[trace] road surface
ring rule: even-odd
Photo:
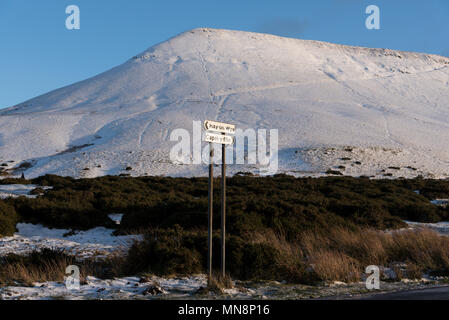
[[[441,287],[437,287],[431,288],[410,290],[393,292],[382,293],[366,295],[358,296],[347,297],[337,296],[328,298],[337,300],[341,299],[346,300],[346,299],[357,300],[449,300],[449,286],[443,286]]]

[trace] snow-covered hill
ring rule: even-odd
[[[167,153],[175,143],[169,140],[170,132],[178,127],[192,130],[192,121],[210,119],[237,124],[237,128],[279,129],[279,172],[320,175],[329,169],[352,175],[398,176],[431,175],[438,177],[449,177],[449,58],[434,55],[346,46],[321,42],[285,38],[263,34],[211,29],[194,29],[152,47],[121,65],[87,80],[48,93],[7,109],[0,110],[0,164],[4,163],[4,168],[14,168],[25,162],[33,165],[24,172],[28,178],[48,173],[89,177],[98,175],[128,173],[135,175],[206,175],[206,166],[172,164]],[[234,165],[229,168],[230,174],[240,171],[258,172],[257,166]]]

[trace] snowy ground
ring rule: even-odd
[[[356,296],[376,292],[384,292],[433,287],[447,283],[448,279],[442,278],[435,279],[425,278],[416,281],[404,280],[398,282],[381,282],[379,290],[369,291],[363,282],[348,284],[339,282],[323,284],[318,286],[298,285],[287,284],[275,281],[255,282],[245,282],[235,281],[233,289],[226,289],[221,293],[205,292],[199,289],[206,286],[206,275],[196,275],[191,277],[173,278],[162,278],[153,276],[142,281],[141,277],[131,277],[103,280],[92,277],[88,277],[86,284],[81,285],[79,289],[67,289],[63,282],[54,282],[36,283],[30,287],[8,287],[0,288],[0,299],[20,299],[24,300],[57,299],[154,299],[300,299],[323,298],[335,296],[344,297]]]
[[[43,187],[35,185],[28,185],[14,184],[11,184],[7,185],[0,185],[0,198],[3,199],[11,197],[16,197],[23,196],[31,198],[35,198],[37,196],[35,195],[31,195],[28,193],[36,188],[40,187],[44,190],[51,188],[52,187]]]
[[[139,235],[112,236],[113,230],[102,227],[98,227],[90,230],[73,232],[67,229],[49,229],[41,225],[36,225],[23,223],[19,223],[17,227],[19,231],[13,236],[0,238],[0,256],[12,253],[24,255],[29,253],[34,250],[39,250],[45,248],[64,249],[66,253],[71,254],[80,259],[91,258],[89,257],[102,258],[114,253],[121,252],[126,252],[127,250],[134,241],[140,239]]]
[[[339,171],[342,175],[351,176],[365,176],[375,178],[414,178],[418,176],[422,176],[426,178],[444,179],[449,177],[449,172],[447,169],[448,163],[438,161],[434,158],[430,158],[423,152],[416,150],[406,150],[399,148],[369,147],[341,146],[336,146],[332,147],[328,147],[301,149],[295,150],[295,154],[291,153],[282,154],[280,159],[281,167],[281,171],[298,176],[323,176],[328,169]]]
[[[152,286],[157,285],[163,291],[157,296],[161,297],[182,298],[190,297],[192,293],[196,292],[201,286],[205,286],[207,278],[203,275],[189,277],[165,279],[157,277],[153,277],[144,282],[138,277],[130,277],[107,280],[101,280],[94,277],[88,277],[86,284],[80,286],[80,290],[74,289],[68,290],[64,283],[58,282],[35,283],[34,287],[12,287],[0,288],[0,299],[144,299],[153,295],[144,291]]]
[[[405,222],[412,228],[427,228],[432,230],[442,235],[449,235],[449,222],[428,223],[424,223],[407,221]]]
[[[14,286],[0,288],[0,299],[174,299],[299,299],[324,298],[333,296],[348,297],[372,293],[372,291],[367,290],[363,282],[347,284],[340,282],[328,283],[317,286],[293,285],[274,281],[264,282],[249,282],[235,281],[234,288],[224,290],[222,294],[212,293],[206,293],[197,290],[206,285],[206,275],[196,275],[188,277],[163,278],[152,276],[143,280],[139,277],[131,277],[103,280],[88,276],[87,283],[81,285],[79,290],[68,290],[63,282],[55,282],[35,283],[32,287]],[[104,257],[118,250],[125,251],[138,236],[124,236],[116,237],[112,235],[112,231],[104,228],[97,228],[67,236],[63,235],[70,230],[50,229],[37,225],[25,224],[18,224],[19,232],[12,237],[0,238],[0,256],[12,252],[20,254],[25,254],[35,249],[48,248],[61,248],[81,258],[96,257]],[[383,292],[424,288],[446,284],[449,279],[442,277],[432,277],[425,275],[421,280],[381,281],[381,290],[375,292]],[[430,224],[412,222],[406,221],[411,228],[421,228],[428,227],[444,235],[449,234],[449,222]],[[120,214],[114,214],[110,218],[120,220]],[[383,274],[389,276],[389,270],[382,270]],[[158,292],[153,292],[156,287]]]
[[[12,253],[24,255],[29,253],[34,250],[39,250],[45,248],[63,249],[66,253],[71,254],[80,259],[91,258],[89,257],[102,258],[107,256],[112,253],[125,252],[135,240],[141,239],[139,235],[133,235],[117,236],[111,235],[115,230],[99,227],[85,231],[74,231],[66,229],[50,229],[41,225],[36,225],[25,223],[20,223],[16,226],[18,230],[13,236],[0,238],[0,256]],[[12,184],[13,185],[0,185],[0,198],[16,197],[20,196],[35,197],[34,195],[29,195],[30,191],[41,186]],[[119,225],[124,214],[114,213],[109,215],[109,218]],[[52,187],[40,187],[44,190]]]
[[[437,205],[445,207],[446,206],[449,204],[449,199],[434,199],[436,200],[432,200],[431,203]]]

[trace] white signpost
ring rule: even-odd
[[[221,199],[221,271],[223,278],[225,275],[225,240],[226,218],[226,174],[225,151],[226,145],[234,144],[235,140],[234,136],[230,136],[225,134],[235,134],[235,125],[213,121],[207,120],[204,123],[204,127],[206,131],[205,137],[205,141],[209,143],[210,154],[209,173],[208,207],[209,222],[208,225],[208,265],[209,279],[212,279],[212,233],[213,227],[212,223],[213,217],[213,147],[212,143],[218,143],[222,145],[222,176]],[[210,132],[210,131],[219,132],[220,134]]]
[[[229,136],[221,134],[217,134],[208,132],[206,132],[205,137],[205,141],[207,142],[223,144],[230,145],[228,144],[233,144],[235,139],[234,138],[233,136]]]
[[[214,121],[207,120],[204,122],[204,126],[205,130],[209,131],[213,131],[228,134],[235,134],[235,125],[218,122]]]

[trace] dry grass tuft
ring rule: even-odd
[[[268,229],[264,232],[255,232],[245,240],[230,237],[233,248],[229,254],[233,254],[228,270],[231,274],[225,277],[215,274],[213,278],[208,280],[208,290],[217,291],[232,287],[231,276],[244,280],[285,280],[289,282],[310,283],[318,281],[342,281],[347,282],[360,281],[367,265],[374,265],[393,268],[399,278],[419,279],[424,272],[436,275],[449,275],[449,237],[440,235],[427,229],[386,232],[372,229],[349,230],[335,227],[326,233],[306,232],[299,234],[295,240],[290,240],[281,233]],[[77,261],[74,257],[61,252],[47,249],[24,257],[12,255],[0,259],[0,284],[10,284],[17,281],[29,285],[35,282],[54,281],[63,281],[67,265],[79,265],[82,281],[89,275],[101,278],[130,275],[151,271],[158,275],[171,274],[191,274],[205,271],[204,251],[206,235],[199,231],[182,232],[176,229],[164,234],[155,241],[151,237],[132,249],[126,257],[111,257],[104,261]],[[244,258],[238,260],[240,252]],[[130,264],[136,267],[130,271]]]
[[[233,288],[234,285],[230,276],[228,275],[223,276],[221,273],[217,272],[213,273],[212,277],[208,277],[208,282],[207,289],[213,292],[223,292],[224,289],[228,289]]]
[[[298,236],[298,241],[288,242],[283,235],[274,233],[270,230],[265,233],[254,234],[253,241],[257,243],[264,243],[269,244],[277,250],[276,268],[281,269],[288,279],[297,279],[301,282],[308,282],[312,280],[339,281],[349,282],[360,281],[366,265],[375,265],[388,267],[393,266],[400,262],[405,262],[407,266],[404,271],[395,270],[399,278],[406,277],[412,279],[419,279],[425,271],[436,274],[445,275],[449,274],[449,237],[439,235],[433,231],[427,229],[415,230],[404,230],[388,232],[371,229],[350,230],[336,227],[325,233],[305,232]]]
[[[106,260],[97,261],[89,260],[77,261],[74,256],[68,255],[61,250],[45,249],[41,251],[36,251],[27,256],[20,256],[12,254],[1,258],[0,263],[0,284],[9,285],[16,283],[29,286],[36,282],[57,281],[63,281],[66,275],[66,268],[71,265],[77,265],[80,269],[80,282],[85,284],[87,276],[95,276],[100,278],[111,277],[119,274],[122,262],[122,258],[118,257],[112,257]]]
[[[348,282],[360,281],[360,266],[358,261],[351,257],[343,253],[337,251],[323,250],[324,251],[316,252],[315,254],[310,260],[311,265],[318,278],[322,280],[336,280]]]

